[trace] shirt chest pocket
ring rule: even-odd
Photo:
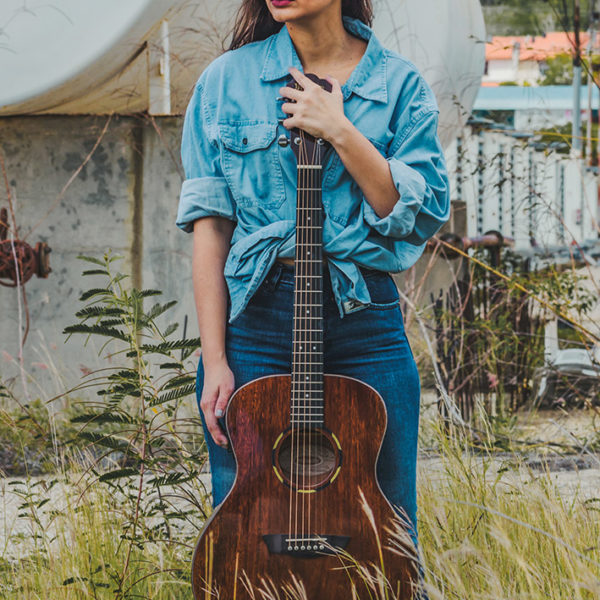
[[[259,207],[273,210],[279,208],[285,199],[284,180],[279,156],[278,145],[275,140],[277,133],[277,124],[269,122],[253,122],[237,123],[230,122],[219,124],[218,128],[222,149],[222,162],[223,172],[237,205],[241,207]]]

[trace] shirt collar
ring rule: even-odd
[[[344,101],[353,93],[370,100],[387,102],[386,57],[383,47],[370,28],[358,19],[343,16],[344,26],[349,32],[369,42],[364,54],[348,79],[342,87]],[[279,32],[270,36],[261,78],[264,81],[273,81],[288,76],[288,67],[293,66],[302,71],[302,66],[285,24]]]

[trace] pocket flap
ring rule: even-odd
[[[261,122],[260,123],[244,124],[219,124],[219,131],[220,137],[225,147],[234,151],[243,153],[254,150],[268,147],[273,141],[276,135],[277,123]]]

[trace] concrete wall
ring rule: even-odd
[[[188,337],[197,335],[191,284],[191,238],[174,226],[181,181],[179,159],[180,118],[156,119],[155,124],[142,118],[113,116],[103,136],[108,117],[46,117],[17,117],[0,119],[0,144],[13,197],[20,238],[34,246],[37,241],[46,241],[51,248],[50,263],[52,270],[47,279],[32,278],[25,286],[30,327],[23,354],[24,368],[34,377],[27,385],[31,397],[48,397],[48,386],[57,392],[78,382],[84,367],[97,368],[103,364],[97,355],[102,342],[96,339],[84,347],[84,335],[76,334],[65,344],[64,326],[78,322],[73,314],[84,305],[78,299],[82,291],[96,284],[106,285],[102,278],[80,276],[89,264],[75,258],[80,253],[100,257],[109,248],[125,257],[117,268],[132,275],[131,283],[137,287],[155,287],[165,291],[161,301],[176,299],[180,301],[172,315],[182,325],[185,313],[191,316]],[[15,378],[19,390],[23,385],[16,362],[25,325],[25,305],[15,288],[0,287],[0,376],[5,379]],[[63,193],[63,189],[102,136],[101,141],[83,168]],[[8,206],[3,188],[0,206]],[[22,328],[19,333],[19,302]],[[44,385],[44,390],[36,390],[36,385]]]

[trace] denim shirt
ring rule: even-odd
[[[297,164],[291,146],[281,147],[276,139],[290,133],[279,121],[289,116],[281,110],[278,89],[285,83],[290,65],[303,69],[285,25],[269,38],[223,53],[208,66],[198,80],[184,118],[181,153],[185,175],[175,224],[185,232],[192,232],[194,220],[207,216],[220,216],[236,222],[224,271],[231,301],[230,323],[242,312],[278,256],[295,258]],[[443,152],[437,133],[438,108],[434,94],[413,64],[398,54],[382,46],[370,28],[357,19],[343,18],[344,26],[351,34],[369,41],[365,53],[342,88],[345,115],[387,160],[399,197],[391,213],[382,218],[376,214],[332,147],[325,156],[322,179],[323,225],[323,253],[326,260],[340,316],[368,307],[371,299],[359,266],[389,272],[399,272],[411,267],[422,254],[428,239],[449,219],[450,205],[448,180]]]

